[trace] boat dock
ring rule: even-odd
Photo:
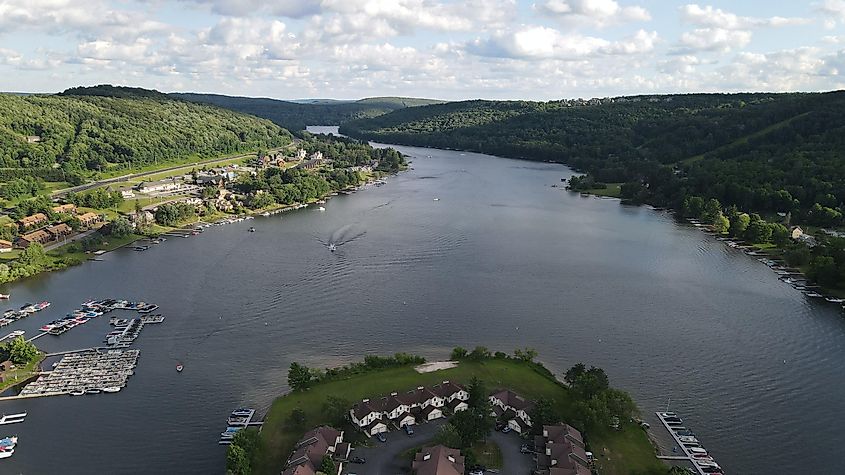
[[[77,352],[64,356],[51,372],[46,373],[35,381],[27,384],[16,398],[48,396],[69,394],[74,395],[109,393],[117,392],[126,386],[129,377],[133,375],[139,355],[139,350],[109,350],[104,352],[96,351]]]
[[[263,421],[254,421],[255,414],[256,410],[249,408],[238,408],[231,413],[227,420],[227,427],[225,431],[220,434],[219,445],[230,445],[237,432],[247,427],[260,427],[263,425]]]
[[[156,315],[144,315],[139,318],[129,319],[124,319],[112,318],[109,323],[115,327],[115,330],[105,336],[104,342],[108,346],[114,348],[126,348],[139,336],[141,331],[145,325],[162,323],[166,319],[162,314]]]
[[[19,336],[22,336],[26,333],[22,330],[15,330],[17,331],[13,331],[6,335],[1,338],[0,339],[0,343],[4,342],[4,341],[13,339]]]
[[[664,460],[679,461],[688,461],[697,475],[721,475],[722,471],[721,468],[712,457],[702,446],[694,434],[683,425],[683,421],[673,412],[656,412],[657,417],[672,437],[675,445],[683,453],[678,455],[660,455],[657,457]]]

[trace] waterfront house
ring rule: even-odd
[[[54,213],[61,213],[70,214],[75,212],[77,208],[75,204],[71,203],[66,204],[58,205],[51,208]]]
[[[404,393],[392,392],[389,396],[378,399],[364,399],[350,410],[350,418],[361,430],[371,436],[388,430],[388,424],[399,428],[422,421],[433,420],[444,416],[443,410],[447,407],[454,412],[467,409],[466,401],[469,397],[468,391],[460,384],[445,381],[430,388],[420,386],[415,389]]]
[[[343,442],[344,432],[328,426],[321,426],[307,432],[297,443],[293,452],[286,463],[286,468],[281,474],[286,475],[316,474],[324,457],[328,456],[342,461],[347,459],[351,450],[351,445]],[[337,472],[329,475],[340,475],[344,464],[340,462],[336,464]]]
[[[83,227],[90,227],[100,222],[103,219],[100,215],[93,212],[86,212],[78,217],[78,218]]]
[[[130,189],[126,189],[128,190],[121,190],[120,193],[122,198],[125,199],[130,199],[135,197],[135,196],[134,192]]]
[[[52,240],[52,236],[43,230],[39,230],[24,234],[18,237],[16,241],[16,245],[21,248],[26,248],[35,243],[44,244]]]
[[[45,227],[45,231],[51,235],[53,240],[57,240],[61,238],[69,235],[73,232],[72,228],[68,225],[64,223],[60,223],[46,228]]]
[[[135,188],[142,193],[155,193],[176,191],[181,190],[185,185],[175,179],[165,179],[165,180],[145,182],[140,184]]]
[[[300,161],[305,159],[307,155],[307,152],[303,149],[299,148],[301,149],[298,149],[293,157],[293,160]]]
[[[590,464],[580,432],[566,424],[543,426],[543,434],[534,437],[534,449],[537,456],[537,469],[536,473],[552,475],[590,475]]]
[[[13,243],[9,241],[4,240],[0,240],[0,253],[4,253],[9,252],[13,249]]]
[[[131,224],[132,224],[133,228],[137,228],[139,225],[144,226],[155,222],[154,214],[149,211],[143,210],[139,212],[132,212],[127,215]]]
[[[793,240],[798,240],[804,233],[802,229],[798,226],[794,226],[790,228],[790,235]]]
[[[39,213],[41,212],[22,218],[19,222],[19,229],[23,230],[45,224],[49,221],[48,220],[47,216],[43,213]]]
[[[533,408],[533,404],[512,391],[508,390],[502,390],[495,393],[488,398],[493,406],[494,415],[501,420],[507,421],[509,427],[513,430],[521,434],[531,427],[531,421],[529,413]]]
[[[414,460],[412,464],[412,470],[415,475],[463,475],[465,471],[465,460],[458,449],[449,448],[442,445],[437,445],[430,447],[425,447],[415,454]]]

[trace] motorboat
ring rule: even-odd
[[[176,369],[177,372],[182,372],[184,368],[182,364],[180,363],[181,364],[177,364]]]
[[[6,300],[10,299],[10,294],[0,294],[0,300]]]
[[[107,387],[101,388],[101,391],[105,393],[115,393],[120,391],[122,389],[118,386],[110,386],[112,387]]]
[[[0,447],[7,448],[13,448],[17,444],[18,438],[17,436],[10,436],[12,437],[7,437],[0,439]]]
[[[255,228],[253,227],[251,227],[247,230],[250,232],[255,232]]]
[[[14,453],[14,449],[12,448],[4,448],[0,447],[0,459],[7,458],[11,457]]]
[[[23,413],[8,414],[4,414],[0,419],[0,425],[10,424],[23,422],[25,417],[27,416],[27,412],[21,412]]]
[[[72,396],[80,396],[85,394],[85,390],[79,389],[74,389],[76,390],[72,390],[68,393]]]
[[[323,207],[321,206],[317,209],[320,211],[322,211],[320,212],[327,210]]]
[[[85,394],[98,394],[102,391],[98,388],[90,388],[85,390]]]
[[[337,248],[335,244],[334,243],[330,243],[328,246],[329,251],[331,252],[335,252]]]

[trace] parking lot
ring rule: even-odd
[[[357,448],[352,452],[351,456],[363,457],[367,462],[363,464],[348,463],[344,467],[344,475],[406,475],[411,472],[411,458],[402,457],[403,453],[413,448],[431,443],[441,425],[446,424],[445,418],[432,422],[413,426],[415,434],[409,437],[404,431],[392,431],[385,434],[387,441],[383,444],[373,437],[372,442],[372,447],[363,447]],[[523,440],[515,433],[504,434],[500,432],[492,432],[491,439],[500,447],[503,457],[503,467],[498,473],[512,475],[527,475],[531,473],[534,465],[533,458],[530,454],[521,454],[520,450]]]

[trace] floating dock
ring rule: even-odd
[[[656,412],[657,417],[670,434],[676,446],[681,450],[682,454],[667,456],[658,456],[662,459],[677,461],[688,461],[692,466],[696,474],[703,475],[720,475],[723,473],[721,468],[707,451],[703,448],[698,440],[693,433],[683,426],[683,421],[673,412]]]
[[[236,433],[247,427],[259,427],[263,425],[263,421],[253,421],[256,410],[249,408],[238,408],[231,413],[227,420],[227,427],[225,431],[221,433],[219,443],[221,445],[230,445]]]
[[[31,397],[61,395],[66,394],[75,395],[109,393],[117,392],[126,386],[129,377],[133,375],[139,355],[139,350],[110,350],[103,352],[97,350],[70,354],[63,357],[53,370],[24,387],[18,397]]]

